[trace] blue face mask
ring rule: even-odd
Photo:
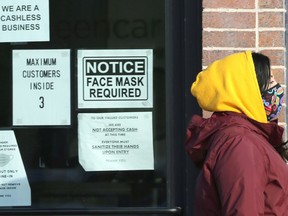
[[[273,120],[278,117],[282,107],[282,105],[284,102],[284,90],[282,86],[278,83],[273,87],[268,89],[263,92],[262,93],[262,99],[267,117],[268,122],[269,121]]]

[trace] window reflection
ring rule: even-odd
[[[56,127],[36,127],[14,128],[15,133],[32,192],[32,207],[39,208],[119,207],[142,206],[163,206],[167,205],[166,182],[166,168],[167,160],[166,156],[165,113],[165,88],[164,45],[165,41],[164,34],[164,0],[87,0],[83,1],[75,0],[50,0],[50,25],[51,42],[45,42],[14,44],[0,44],[1,65],[0,82],[0,129],[12,127],[12,78],[11,53],[13,49],[40,49],[67,48],[72,50],[71,85],[72,122],[71,127],[64,128]],[[154,56],[153,63],[154,96],[153,119],[153,130],[155,166],[155,171],[127,171],[85,172],[79,164],[78,159],[77,116],[79,111],[76,107],[76,77],[76,49],[153,49]],[[133,109],[91,109],[86,112],[136,111]]]

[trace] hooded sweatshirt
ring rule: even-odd
[[[191,89],[192,95],[197,98],[197,100],[201,108],[205,110],[214,112],[225,111],[230,111],[244,114],[250,118],[260,122],[267,123],[267,119],[264,108],[253,62],[251,51],[245,51],[247,52],[236,53],[214,62],[205,70],[199,73],[194,83],[192,84]]]
[[[211,118],[205,119],[199,116],[193,116],[188,126],[185,147],[189,156],[200,170],[195,189],[195,215],[199,216],[222,215],[243,215],[247,216],[266,215],[288,215],[288,169],[285,163],[274,147],[278,146],[282,139],[283,129],[275,123],[268,124],[258,85],[251,52],[247,51],[230,55],[213,63],[205,70],[199,73],[191,88],[192,93],[196,98],[200,106],[204,109],[214,112]]]

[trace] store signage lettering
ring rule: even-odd
[[[0,42],[12,42],[35,41],[49,41],[50,34],[49,31],[49,0],[43,0],[39,1],[35,0],[0,0]]]
[[[142,55],[143,51],[139,51],[139,55],[136,50],[132,54],[127,50],[120,50],[111,50],[109,54],[103,55],[103,52],[95,51],[95,57],[84,57],[77,60],[82,62],[80,68],[79,66],[78,72],[79,108],[100,108],[107,107],[105,108],[114,107],[147,107],[152,106],[152,63],[151,56],[148,56],[149,51]]]
[[[82,40],[87,39],[109,38],[126,39],[128,38],[145,39],[145,40],[150,39],[157,38],[158,32],[162,31],[161,29],[163,25],[163,20],[159,18],[153,19],[148,18],[144,19],[140,17],[134,19],[104,20],[86,20],[76,17],[73,21],[66,19],[60,20],[56,23],[55,23],[57,30],[55,33],[59,38],[65,40],[75,38]]]
[[[70,50],[14,50],[13,53],[13,125],[70,125]]]
[[[8,21],[30,21],[41,20],[41,14],[32,14],[30,15],[4,15],[0,16],[0,20],[3,22]],[[9,25],[2,25],[2,30],[4,31],[29,30],[38,30],[40,29],[40,25],[39,23],[35,24],[34,23],[30,24],[26,24],[22,25],[21,24],[15,25],[17,24]],[[31,12],[34,11],[39,11],[39,9],[38,5],[35,5],[32,11],[32,5],[17,5],[15,9],[13,5],[8,5],[10,6],[2,6],[2,11],[5,12],[18,12],[27,11]]]
[[[23,70],[23,75],[22,73],[23,78],[58,78],[62,75],[61,74],[60,70]],[[46,58],[42,59],[36,58],[37,59],[29,58],[27,59],[26,60],[26,65],[29,66],[40,66],[45,65],[43,66],[53,65],[57,65],[57,59],[55,58]],[[31,82],[30,85],[30,89],[33,90],[54,90],[54,82]]]
[[[104,74],[108,75],[125,74],[123,73],[130,74],[142,74],[142,76],[145,72],[144,68],[145,66],[145,59],[136,60],[132,59],[125,59],[127,60],[119,59],[118,61],[106,60],[100,60],[97,59],[93,60],[87,60],[86,63],[86,75],[95,75]]]

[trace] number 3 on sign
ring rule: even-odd
[[[42,95],[40,98],[39,96],[40,105],[39,106],[41,109],[44,108],[44,97]]]

